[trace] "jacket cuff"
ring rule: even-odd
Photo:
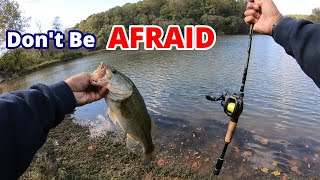
[[[297,20],[296,20],[292,18],[287,18],[289,17],[281,19],[273,29],[272,36],[277,43],[281,45],[286,49],[288,48],[285,48],[289,46],[288,42],[289,44],[290,31],[291,27],[297,23]]]
[[[49,85],[49,87],[54,94],[56,96],[61,100],[63,101],[62,105],[63,107],[62,109],[64,110],[65,114],[69,114],[69,113],[73,112],[76,107],[76,101],[73,93],[71,89],[66,82],[62,81],[51,85]]]

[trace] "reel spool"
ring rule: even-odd
[[[230,118],[231,116],[231,121],[236,122],[237,122],[239,117],[241,114],[243,110],[243,97],[235,93],[236,94],[230,95],[231,94],[227,91],[224,91],[220,97],[216,98],[208,95],[206,96],[207,100],[214,101],[221,101],[221,105],[223,106],[225,114],[226,113]]]

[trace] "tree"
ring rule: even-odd
[[[42,31],[42,24],[40,20],[36,20],[35,23],[38,30],[38,33],[42,33],[43,29]],[[44,56],[44,52],[46,52],[42,49],[37,49],[36,51],[40,57],[41,58],[45,57]]]
[[[62,24],[59,16],[56,16],[53,21],[52,24],[52,29],[56,31],[62,31]]]
[[[28,23],[28,22],[30,18],[27,18],[23,16],[21,10],[19,9],[19,5],[16,1],[4,0],[0,0],[0,44],[4,42],[5,42],[6,37],[5,39],[6,30],[16,30],[22,32],[24,32],[25,28],[29,26]]]
[[[312,10],[312,15],[309,16],[309,19],[315,22],[320,22],[320,8],[316,8]]]

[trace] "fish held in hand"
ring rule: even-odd
[[[121,128],[127,133],[127,141],[126,145],[130,150],[139,144],[142,146],[143,150],[144,157],[143,159],[144,165],[150,165],[155,155],[154,150],[154,145],[151,137],[155,134],[157,128],[155,122],[151,117],[148,112],[143,98],[134,84],[127,76],[122,73],[118,71],[112,66],[101,63],[97,69],[93,72],[91,82],[92,84],[96,84],[102,86],[107,86],[109,91],[105,99],[109,107],[108,114],[110,118],[114,124],[118,123]]]

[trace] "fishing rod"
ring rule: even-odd
[[[219,175],[220,172],[224,161],[225,154],[230,143],[233,137],[235,130],[237,126],[238,120],[243,110],[243,106],[244,102],[243,103],[245,85],[247,77],[248,70],[250,58],[252,42],[253,32],[253,24],[250,24],[249,39],[249,43],[247,53],[247,57],[246,57],[244,69],[240,91],[239,93],[235,93],[231,95],[228,91],[224,91],[220,97],[216,98],[209,95],[206,96],[206,99],[212,101],[221,101],[221,105],[223,106],[224,110],[225,113],[231,118],[229,123],[227,132],[225,138],[225,144],[221,155],[216,164],[216,166],[214,170],[214,175]]]

